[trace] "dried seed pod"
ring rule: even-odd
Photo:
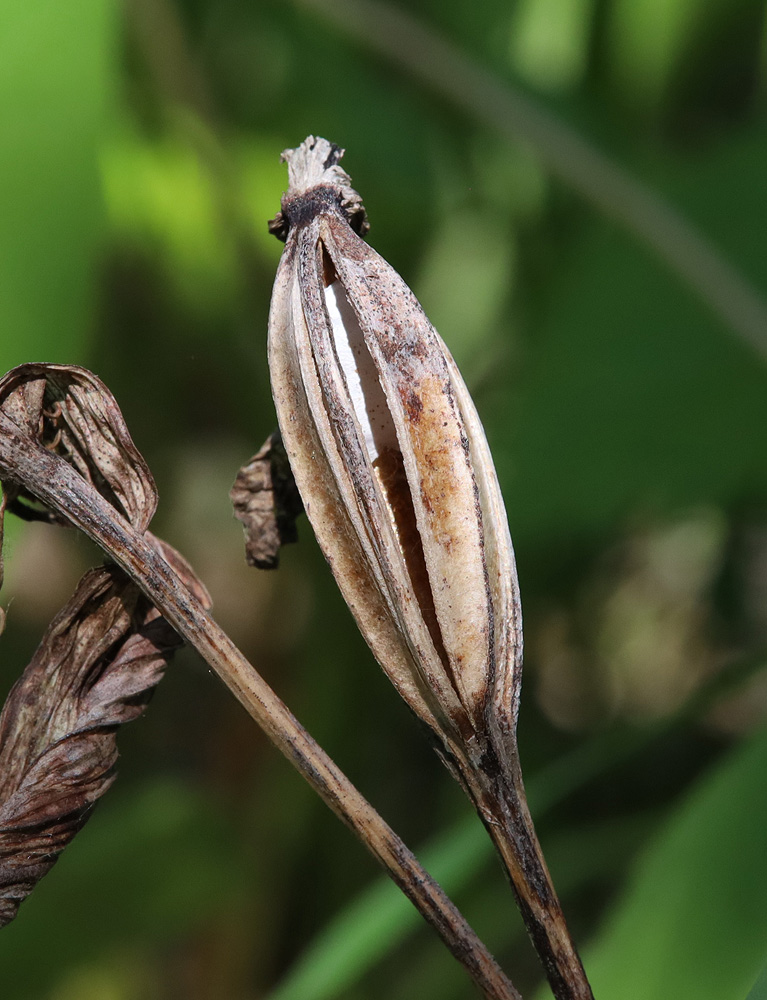
[[[376,657],[409,705],[436,732],[445,760],[474,803],[501,855],[523,916],[557,1000],[591,1000],[591,991],[559,905],[528,811],[517,754],[515,731],[520,689],[522,634],[515,565],[502,497],[482,426],[467,390],[449,352],[404,281],[360,236],[368,227],[361,201],[338,162],[343,151],[325,140],[309,137],[298,149],[285,152],[291,184],[270,230],[287,241],[273,290],[269,329],[269,352],[272,387],[284,444],[308,516],[345,598]]]
[[[358,234],[368,226],[361,201],[338,162],[344,151],[322,139],[308,138],[298,149],[285,152],[291,184],[270,230],[287,239],[272,298],[269,345],[272,385],[283,439],[308,516],[341,589],[375,655],[412,709],[437,732],[452,757],[482,756],[490,740],[505,758],[516,720],[521,666],[521,624],[514,560],[502,498],[482,426],[451,355],[403,279]]]

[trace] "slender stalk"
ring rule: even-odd
[[[715,246],[665,199],[605,155],[547,109],[506,81],[501,81],[402,9],[376,0],[294,0],[298,5],[312,10],[350,36],[394,62],[482,122],[513,141],[529,143],[546,167],[608,216],[616,220],[653,249],[740,338],[767,361],[767,302],[725,258]]]
[[[176,575],[168,563],[99,494],[64,461],[29,440],[5,414],[0,414],[0,478],[23,484],[33,495],[78,527],[118,563],[185,640],[208,662],[272,741],[291,762],[339,818],[360,838],[394,881],[436,931],[488,1000],[522,1000],[520,995],[446,895],[400,839],[297,720]]]
[[[553,993],[557,1000],[593,1000],[593,993],[571,936],[539,843],[529,809],[519,766],[515,763],[512,768],[492,777],[478,770],[464,772],[467,790],[483,820],[507,873],[525,924],[543,964]]]

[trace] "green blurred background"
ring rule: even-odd
[[[28,360],[84,363],[109,384],[158,482],[162,502],[153,529],[184,551],[212,590],[217,618],[301,719],[404,838],[432,867],[527,997],[536,995],[541,976],[481,827],[359,638],[305,522],[276,574],[248,570],[227,494],[237,470],[275,426],[265,361],[266,311],[280,245],[265,232],[287,181],[278,154],[313,132],[339,143],[372,222],[370,241],[410,283],[465,371],[496,457],[517,552],[526,622],[526,669],[520,727],[521,753],[542,842],[599,1000],[744,1000],[767,957],[767,535],[767,254],[767,16],[762,0],[491,0],[475,5],[420,0],[395,9],[418,20],[387,34],[389,8],[328,0],[31,0],[0,0],[0,361],[3,370]],[[192,654],[178,656],[144,718],[121,734],[120,778],[77,839],[0,937],[0,991],[6,1000],[462,1000],[476,995],[461,969],[381,879],[367,855],[270,746],[216,678]],[[95,551],[64,530],[16,526],[8,540],[1,686],[7,690]]]

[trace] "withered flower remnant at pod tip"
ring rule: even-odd
[[[438,735],[450,759],[481,757],[492,742],[495,755],[505,759],[517,715],[521,660],[521,625],[514,560],[502,498],[484,432],[472,401],[450,353],[401,276],[359,236],[369,228],[361,199],[338,163],[344,151],[323,139],[310,137],[298,149],[285,151],[290,186],[270,230],[287,241],[273,290],[270,318],[269,351],[273,392],[285,447],[310,521],[342,591],[371,649],[408,704]]]

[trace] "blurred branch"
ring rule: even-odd
[[[742,340],[767,361],[767,302],[709,240],[663,197],[618,165],[544,107],[507,82],[503,82],[403,10],[376,0],[294,0],[298,5],[313,10],[348,35],[391,60],[480,121],[512,141],[529,143],[548,170],[651,247]]]
[[[234,246],[239,290],[248,302],[260,283],[261,275],[257,268],[258,252],[254,244],[249,217],[237,172],[222,136],[222,119],[205,71],[190,40],[177,4],[172,0],[123,0],[126,23],[160,101],[161,111],[169,116],[171,126],[181,134],[194,152],[204,173],[209,180],[218,224]],[[249,324],[235,324],[233,332],[242,355],[252,362],[256,357],[256,346]]]
[[[158,87],[159,92],[173,103],[186,107],[200,117],[212,129],[216,124],[214,102],[205,78],[191,50],[176,9],[170,0],[124,0],[125,11],[135,33],[137,44]]]

